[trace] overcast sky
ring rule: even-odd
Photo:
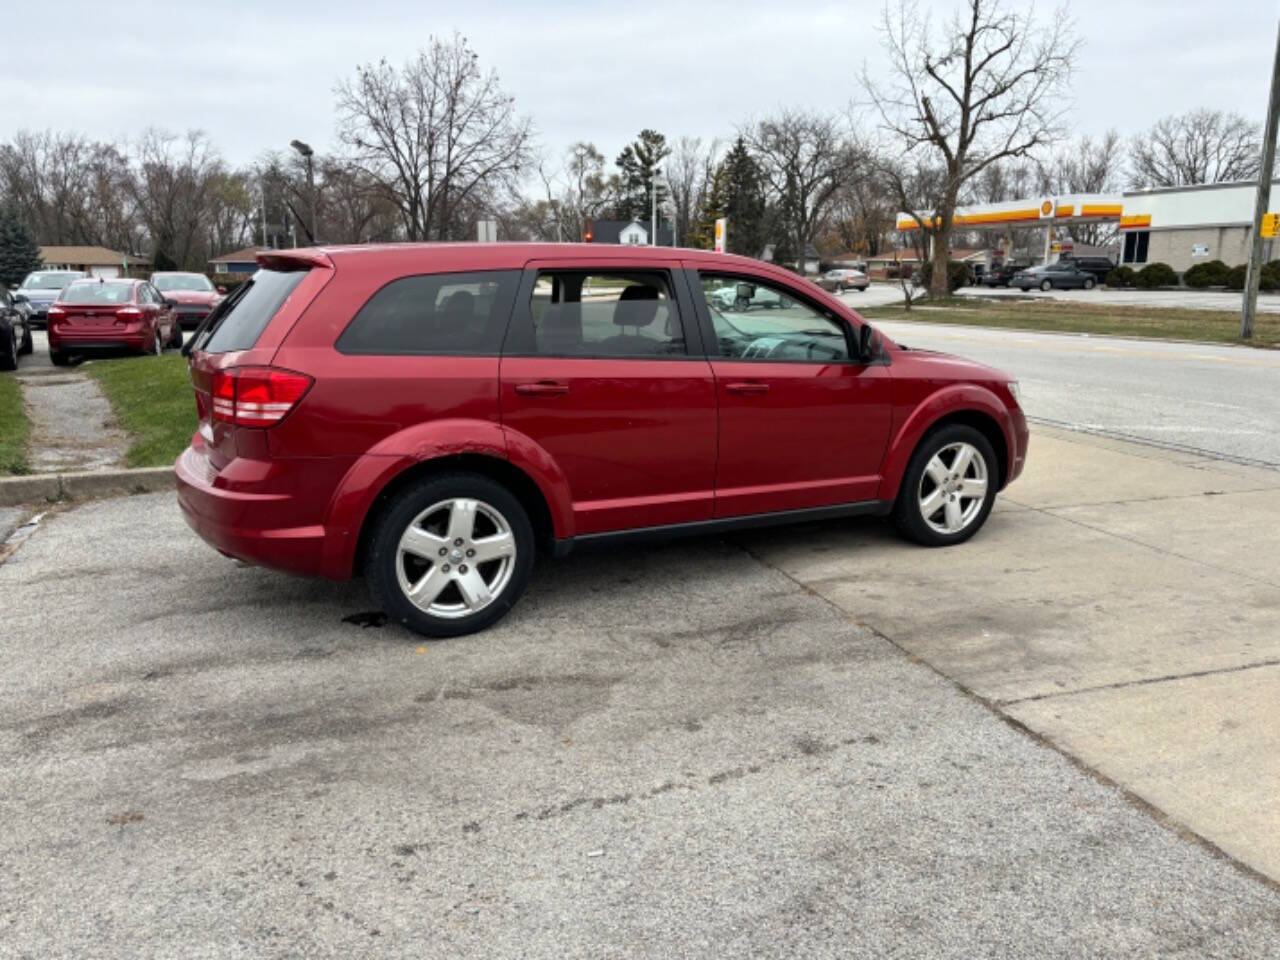
[[[858,93],[856,78],[864,59],[874,71],[883,63],[876,28],[881,2],[798,3],[698,0],[617,3],[390,0],[198,3],[60,0],[55,6],[15,2],[4,18],[4,55],[0,57],[0,137],[22,128],[74,130],[96,138],[132,138],[147,126],[204,130],[235,165],[300,137],[322,150],[334,145],[333,86],[359,63],[384,57],[399,64],[431,36],[461,31],[535,124],[542,148],[554,155],[577,139],[593,140],[610,160],[643,127],[654,127],[672,140],[681,136],[728,137],[738,123],[783,105],[842,111]],[[1272,0],[1221,0],[1215,3],[1160,0],[1077,0],[1069,5],[1083,43],[1074,89],[1075,133],[1097,133],[1114,125],[1124,136],[1147,128],[1157,117],[1199,106],[1232,109],[1259,121],[1264,113],[1280,7]],[[955,6],[951,0],[920,1],[940,19]]]

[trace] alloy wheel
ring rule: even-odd
[[[930,529],[939,534],[954,535],[966,529],[981,512],[989,487],[989,478],[986,460],[977,448],[967,442],[956,442],[941,448],[929,461],[921,478],[917,499],[920,514]]]
[[[516,566],[516,538],[509,521],[494,507],[480,500],[468,498],[454,498],[438,502],[417,515],[400,536],[396,559],[396,577],[405,597],[418,608],[434,617],[456,619],[473,615],[491,605],[508,586]]]

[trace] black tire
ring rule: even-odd
[[[51,349],[49,354],[51,362],[54,366],[64,367],[70,365],[70,357],[67,353],[60,351],[55,351]]]
[[[417,633],[438,638],[461,636],[483,630],[505,616],[525,591],[533,565],[536,547],[532,524],[521,502],[503,485],[483,475],[466,473],[448,473],[430,477],[403,490],[386,504],[376,522],[364,559],[364,573],[375,600],[387,615]],[[401,537],[420,514],[434,505],[457,498],[474,499],[496,511],[506,523],[514,539],[515,555],[500,593],[475,613],[454,617],[438,616],[414,604],[401,586],[398,565],[403,564],[399,547]],[[408,562],[422,565],[414,575],[419,576],[436,564],[410,558]],[[451,589],[461,599],[457,586],[446,586],[438,597],[446,597]]]
[[[181,349],[184,340],[181,324],[175,320],[168,346],[173,349]]]
[[[1051,280],[1046,279],[1040,282],[1039,289],[1046,292],[1051,290],[1053,285]]]
[[[0,349],[0,371],[12,371],[17,369],[19,352],[13,336],[14,332],[12,328],[6,325],[0,328],[0,335],[4,342]]]
[[[24,328],[24,333],[19,351],[20,355],[29,355],[33,353],[34,347],[31,326],[27,325]]]
[[[1095,280],[1092,278],[1085,278],[1083,285],[1083,289],[1090,290],[1094,288],[1095,284]]]
[[[999,474],[999,463],[989,441],[980,431],[962,424],[952,424],[930,432],[921,441],[909,461],[892,515],[895,525],[902,534],[920,544],[932,547],[954,545],[968,540],[983,526],[994,504]],[[927,466],[935,455],[958,443],[969,444],[983,458],[987,484],[984,500],[963,528],[954,534],[942,533],[930,526],[922,514],[918,498]]]

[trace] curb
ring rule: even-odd
[[[168,490],[174,488],[174,473],[172,467],[155,467],[55,474],[41,474],[0,478],[0,506],[10,506],[69,500],[80,500]]]

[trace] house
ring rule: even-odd
[[[228,274],[254,274],[258,269],[257,254],[268,249],[260,246],[254,246],[224,254],[212,259],[208,263],[209,272],[213,274],[223,273]]]
[[[100,246],[40,246],[39,251],[44,267],[48,269],[79,270],[90,276],[109,279],[126,275],[129,270],[148,270],[151,263],[148,258],[111,250]]]
[[[588,242],[631,245],[648,245],[651,222],[634,218],[629,220],[595,220],[590,222],[586,239]],[[657,233],[657,246],[674,246],[673,232],[670,226],[660,224]]]
[[[811,244],[806,244],[805,251],[803,269],[804,274],[816,274],[820,272],[820,264],[821,256],[815,247]],[[773,263],[776,244],[767,244],[758,258],[766,262]]]

